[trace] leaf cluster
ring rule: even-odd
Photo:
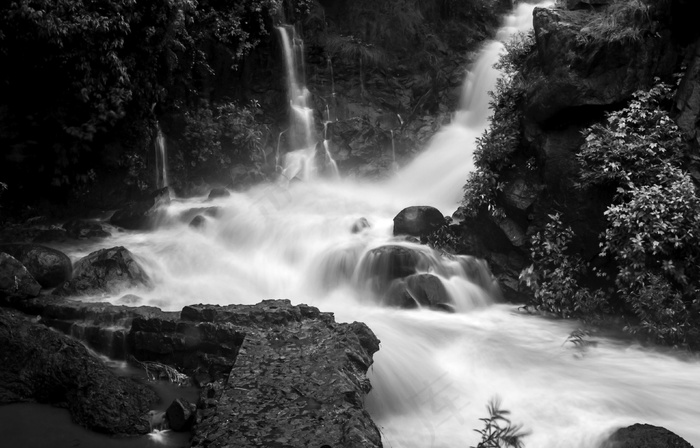
[[[550,221],[546,224],[543,232],[539,232],[531,238],[531,257],[533,264],[521,272],[520,280],[533,290],[534,294],[532,305],[539,311],[551,313],[564,318],[581,317],[585,318],[605,311],[607,307],[607,300],[602,291],[598,290],[593,291],[581,285],[580,281],[590,272],[590,265],[569,249],[574,236],[573,228],[563,225],[560,214],[549,215]]]
[[[510,411],[501,408],[501,402],[499,397],[493,397],[487,405],[488,417],[479,419],[484,423],[484,429],[475,429],[475,431],[481,435],[481,440],[475,448],[523,448],[524,444],[523,439],[528,433],[522,430],[522,425],[512,423],[509,417]]]

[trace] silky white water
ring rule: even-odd
[[[173,200],[157,232],[114,232],[112,238],[78,247],[64,248],[75,260],[98,248],[124,245],[140,259],[154,283],[153,289],[126,291],[138,295],[141,300],[128,299],[131,305],[153,305],[174,311],[193,303],[256,303],[265,298],[288,298],[294,303],[307,303],[335,313],[337,321],[364,321],[382,341],[369,375],[374,389],[365,404],[381,429],[386,447],[475,447],[488,400],[498,394],[516,422],[532,433],[524,440],[530,448],[568,447],[593,448],[615,428],[639,422],[665,426],[699,447],[700,363],[610,338],[600,338],[583,353],[565,341],[577,323],[523,315],[514,307],[496,303],[486,290],[481,267],[474,259],[446,259],[429,249],[391,236],[394,216],[407,205],[434,205],[447,215],[455,209],[468,172],[472,169],[471,155],[475,139],[487,125],[486,92],[497,76],[491,66],[503,44],[493,43],[486,46],[465,86],[465,110],[458,112],[453,123],[438,134],[426,151],[387,183],[310,179],[304,182],[263,184],[248,191],[210,201],[201,198]],[[453,314],[422,309],[400,310],[381,306],[382,296],[368,288],[368,278],[383,267],[373,261],[370,250],[388,243],[411,248],[421,253],[422,270],[439,275],[450,294],[457,312]],[[507,21],[500,38],[530,25],[533,5],[521,4]],[[199,230],[188,227],[189,221],[206,207],[220,208]],[[351,227],[362,217],[372,226],[353,234]],[[121,294],[106,299],[122,304]]]

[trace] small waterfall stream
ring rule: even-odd
[[[113,231],[113,238],[65,250],[74,260],[98,248],[124,245],[137,255],[156,285],[153,289],[129,291],[142,299],[129,305],[152,305],[174,311],[192,303],[256,303],[265,298],[286,298],[334,312],[338,321],[365,321],[382,342],[369,375],[374,388],[365,405],[383,432],[385,446],[393,448],[455,447],[476,446],[487,401],[498,394],[514,420],[531,432],[525,441],[529,448],[597,448],[600,441],[617,427],[646,422],[666,427],[700,447],[697,404],[700,400],[700,362],[657,350],[644,348],[615,338],[599,337],[596,345],[581,353],[565,340],[578,323],[523,315],[514,307],[495,303],[487,285],[488,272],[470,257],[446,258],[428,248],[392,236],[393,218],[406,205],[435,205],[446,215],[453,211],[472,163],[473,142],[487,124],[487,92],[498,74],[491,68],[503,44],[498,41],[486,45],[465,85],[464,108],[433,140],[425,152],[385,183],[373,183],[299,175],[308,169],[309,151],[317,152],[304,89],[294,69],[289,70],[290,102],[298,120],[288,131],[302,137],[302,149],[287,154],[286,176],[304,178],[305,182],[265,184],[206,203],[220,208],[219,216],[197,230],[188,226],[188,211],[202,206],[206,198],[174,199],[161,228],[151,233]],[[452,314],[424,309],[402,310],[382,306],[381,273],[389,269],[376,250],[389,245],[398,246],[416,254],[418,271],[435,274],[446,288],[457,312]],[[530,26],[534,4],[521,3],[507,20],[499,39]],[[289,60],[294,58],[292,29],[278,28]],[[363,217],[371,226],[358,226]],[[109,299],[121,304],[119,295]]]
[[[163,188],[169,185],[168,174],[167,149],[167,143],[159,123],[156,123],[155,155],[156,165],[156,174],[155,172],[156,186],[158,189]]]

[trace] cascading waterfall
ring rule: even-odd
[[[564,342],[577,323],[523,315],[514,307],[495,303],[489,273],[480,261],[466,257],[446,258],[428,248],[392,236],[393,218],[405,206],[431,203],[447,214],[454,209],[470,166],[474,140],[483,130],[489,113],[481,96],[497,76],[490,67],[502,44],[486,45],[466,84],[468,108],[457,113],[453,122],[437,135],[425,152],[386,183],[374,184],[346,180],[310,179],[306,182],[265,184],[205,203],[207,207],[218,207],[219,214],[197,229],[188,226],[194,209],[201,208],[206,198],[175,199],[167,210],[165,224],[154,233],[116,232],[107,240],[65,248],[74,260],[98,248],[123,245],[135,253],[155,284],[153,289],[129,291],[142,299],[123,300],[131,306],[152,305],[174,311],[192,303],[256,303],[265,298],[286,298],[334,312],[337,320],[367,322],[383,343],[369,374],[374,389],[365,404],[382,431],[386,447],[407,448],[476,446],[487,400],[498,394],[513,418],[531,432],[525,445],[535,448],[597,448],[600,441],[616,428],[639,422],[665,426],[700,447],[697,404],[700,400],[700,362],[636,345],[613,337],[596,337],[597,344],[584,351]],[[402,310],[383,306],[394,268],[386,251],[389,246],[409,254],[418,272],[434,274],[445,287],[456,313],[420,309]],[[530,24],[533,6],[521,2],[499,37]],[[290,42],[289,28],[279,32]],[[110,299],[121,305],[119,295]]]
[[[155,149],[156,171],[155,176],[157,189],[163,188],[169,185],[168,177],[167,158],[167,147],[166,140],[159,123],[156,123],[156,130]]]

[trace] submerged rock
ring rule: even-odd
[[[73,272],[73,277],[71,281],[65,283],[54,292],[58,295],[96,295],[106,293],[114,293],[124,289],[141,286],[150,286],[150,279],[145,272],[134,258],[132,253],[122,246],[106,249],[102,249],[91,253],[76,263]]]
[[[394,219],[394,235],[408,235],[420,237],[425,237],[445,224],[445,219],[439,210],[430,206],[413,206],[403,209]]]
[[[428,258],[420,251],[407,246],[393,245],[385,245],[369,250],[361,259],[357,269],[358,279],[362,286],[366,286],[372,291],[380,294],[386,291],[394,280],[403,278],[421,271],[427,271],[429,266]]]
[[[0,298],[13,298],[24,299],[39,296],[41,290],[41,286],[32,276],[23,264],[7,253],[0,252]]]
[[[226,197],[230,197],[231,193],[225,188],[222,187],[212,188],[208,196],[208,199],[211,200],[218,198]]]
[[[692,445],[676,434],[664,428],[645,424],[636,424],[625,428],[621,428],[611,435],[601,448],[693,448]]]
[[[453,304],[445,287],[439,278],[431,274],[422,273],[410,275],[404,279],[395,281],[389,289],[385,296],[385,304],[402,308],[414,308],[418,306],[439,310],[453,311]]]
[[[105,231],[101,224],[93,221],[71,220],[62,225],[63,227],[70,236],[77,239],[94,238],[105,238],[111,236],[110,232]]]
[[[29,272],[42,287],[47,288],[57,286],[71,278],[72,266],[69,257],[60,251],[47,247],[35,244],[4,244],[0,246],[0,251],[10,254],[25,266]]]
[[[31,321],[22,314],[5,309],[0,309],[0,404],[31,400],[48,403],[67,408],[74,422],[92,430],[109,434],[145,434],[151,430],[147,416],[150,405],[157,400],[155,392],[131,379],[116,376],[103,362],[91,354],[80,342]]]
[[[195,404],[189,403],[186,399],[178,398],[172,402],[165,412],[169,427],[174,431],[182,432],[191,430],[195,420],[197,406]]]

